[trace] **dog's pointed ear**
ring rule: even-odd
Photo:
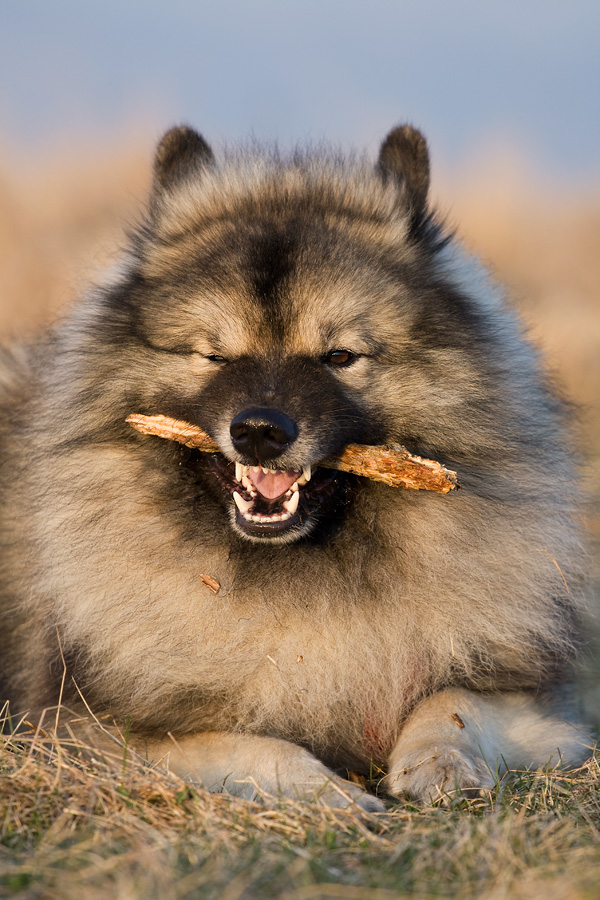
[[[389,133],[381,145],[377,167],[385,182],[391,178],[401,186],[410,204],[411,216],[414,223],[422,219],[427,209],[427,198],[430,180],[430,164],[427,143],[420,131],[407,124],[395,128]]]
[[[214,157],[210,147],[201,135],[188,126],[180,126],[169,129],[159,143],[155,155],[153,173],[152,200],[156,200],[164,191],[169,191],[188,178],[201,174],[203,170],[214,163]]]

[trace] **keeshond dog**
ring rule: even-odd
[[[157,148],[149,206],[118,276],[87,295],[45,339],[5,355],[1,406],[2,684],[14,714],[36,714],[57,703],[88,709],[124,730],[127,721],[137,750],[208,788],[247,797],[257,792],[382,810],[381,800],[344,776],[381,772],[380,792],[427,799],[455,789],[489,789],[507,768],[581,763],[590,749],[563,699],[581,634],[584,597],[577,495],[564,413],[514,315],[479,263],[469,257],[429,204],[429,150],[420,132],[406,125],[388,134],[376,164],[324,152],[232,151],[219,163],[203,138],[187,126],[170,130]],[[397,444],[457,471],[462,490],[448,494],[403,490],[318,465],[350,444]],[[202,427],[219,445],[212,455],[133,430],[124,420],[132,413],[169,415]]]

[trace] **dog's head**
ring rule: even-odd
[[[197,424],[213,437],[222,452],[194,460],[199,481],[220,496],[236,532],[252,541],[288,543],[309,534],[324,520],[343,515],[351,496],[348,477],[318,466],[321,460],[341,452],[348,443],[400,442],[419,452],[442,451],[455,426],[445,427],[464,401],[469,386],[458,383],[473,366],[470,334],[475,317],[468,300],[440,277],[435,263],[445,240],[427,205],[429,162],[426,144],[419,132],[405,125],[392,131],[383,144],[376,166],[306,154],[234,157],[218,167],[206,142],[190,128],[171,129],[158,146],[148,220],[136,236],[133,273],[118,297],[119,314],[137,351],[128,380],[129,397],[137,412],[168,414]]]

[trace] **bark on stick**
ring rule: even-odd
[[[336,469],[381,482],[391,486],[415,490],[430,490],[444,494],[459,487],[456,472],[446,468],[436,461],[422,458],[409,453],[404,447],[393,445],[374,446],[349,444],[340,455],[320,461],[319,466]],[[126,420],[132,427],[141,432],[181,443],[188,447],[204,452],[220,452],[220,448],[214,440],[200,428],[187,422],[160,415],[148,416],[140,414],[130,414]]]

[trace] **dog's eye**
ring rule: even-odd
[[[215,354],[211,354],[206,356],[206,360],[207,359],[212,362],[219,363],[225,363],[227,360],[223,357],[221,355]]]
[[[324,358],[325,363],[332,366],[342,367],[346,367],[355,362],[358,357],[358,355],[349,350],[341,349],[337,349],[329,352]]]

